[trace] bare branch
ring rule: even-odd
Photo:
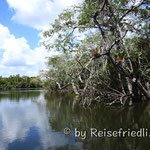
[[[102,36],[105,43],[106,45],[107,43],[107,39],[105,35],[105,33],[101,27],[101,26],[98,21],[97,18],[100,13],[101,12],[102,12],[105,6],[106,2],[106,0],[105,0],[101,9],[97,11],[96,12],[93,18],[95,23],[98,27],[100,31]]]
[[[122,20],[125,16],[139,7],[143,4],[144,4],[144,0],[136,6],[131,6],[131,7],[119,20],[119,22],[122,21]]]

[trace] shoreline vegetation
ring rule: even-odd
[[[49,57],[47,62],[48,70],[40,73],[44,81],[44,86],[50,91],[72,90],[81,101],[84,106],[88,106],[95,102],[103,102],[109,105],[117,104],[124,105],[126,104],[131,105],[135,102],[137,102],[150,99],[150,12],[150,0],[132,1],[127,1],[123,0],[119,1],[113,0],[104,0],[100,1],[92,0],[84,0],[81,4],[68,8],[61,13],[51,26],[49,30],[43,32],[44,39],[42,43],[48,51],[55,50],[60,52],[58,56]]]
[[[43,88],[43,84],[39,77],[34,77],[22,76],[22,77],[18,74],[16,75],[11,75],[8,77],[1,77],[0,75],[0,90],[5,90],[16,89],[20,89],[35,88]]]
[[[133,103],[150,99],[150,0],[142,0],[138,2],[129,0],[130,1],[123,0],[119,1],[115,0],[104,0],[100,1],[94,0],[84,0],[81,4],[65,9],[51,25],[49,30],[43,32],[43,40],[40,44],[44,46],[49,52],[54,51],[58,51],[59,55],[48,57],[47,64],[48,70],[41,70],[39,77],[31,77],[16,75],[5,78],[0,77],[0,90],[4,89],[23,88],[32,88],[43,87],[50,93],[54,91],[59,92],[72,92],[76,95],[75,99],[80,101],[85,106],[90,106],[93,102],[104,103],[108,105],[112,105],[116,104],[123,105],[133,105]]]

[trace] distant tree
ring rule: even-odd
[[[22,76],[22,77],[18,74],[16,75],[11,75],[8,77],[4,77],[4,78],[0,76],[0,89],[6,90],[5,89],[20,88],[39,88],[43,87],[43,84],[39,77],[34,77]]]

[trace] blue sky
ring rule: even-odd
[[[38,75],[39,70],[45,69],[46,56],[51,56],[57,54],[57,53],[53,51],[47,52],[44,47],[38,45],[39,41],[42,40],[41,32],[49,28],[49,24],[53,22],[56,17],[62,12],[62,10],[69,6],[80,3],[82,0],[68,0],[70,1],[62,0],[52,0],[54,1],[46,0],[0,0],[0,76],[6,76],[18,74],[23,75],[33,76]]]
[[[9,8],[9,7],[8,3],[4,0],[0,0],[0,23],[4,26],[8,27],[11,33],[11,34],[15,35],[16,38],[19,38],[23,36],[28,40],[28,44],[29,44],[31,48],[35,48],[36,47],[38,42],[40,39],[40,37],[38,37],[39,31],[33,28],[31,28],[27,26],[15,23],[14,21],[11,21],[12,16],[16,13],[15,12],[13,9]]]

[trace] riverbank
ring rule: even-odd
[[[43,86],[43,84],[39,77],[35,77],[21,76],[18,74],[16,75],[12,75],[8,77],[4,77],[0,76],[0,90],[4,90],[17,89],[32,88],[42,88]]]

